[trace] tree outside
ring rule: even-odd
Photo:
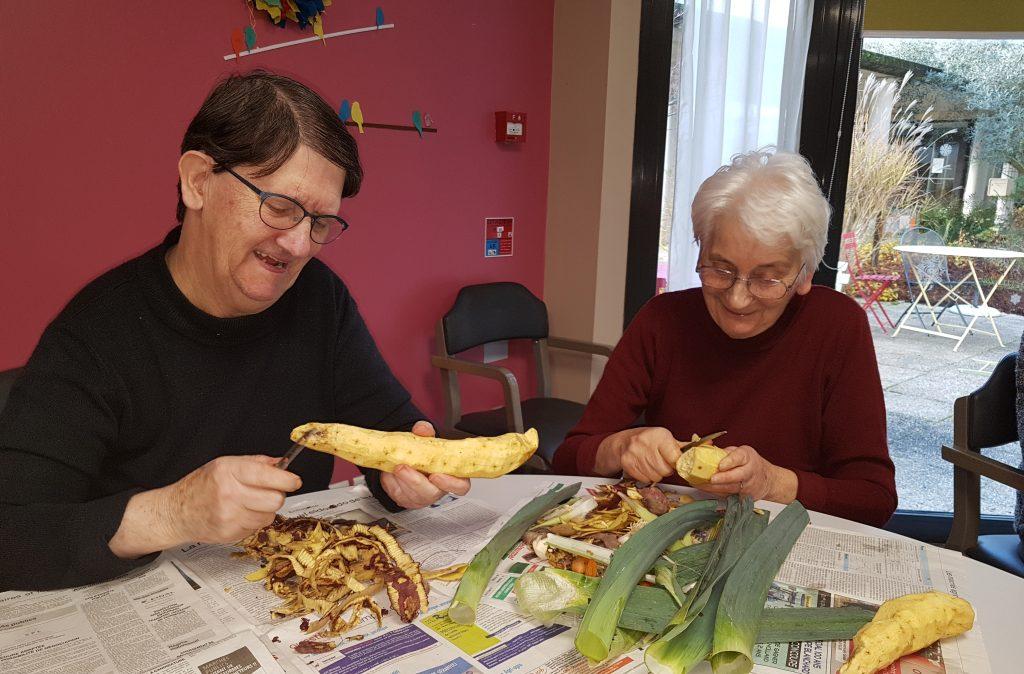
[[[902,230],[914,224],[935,230],[951,245],[1024,250],[1024,148],[1024,40],[954,40],[870,38],[865,40],[852,151],[844,228],[857,233],[864,272],[903,275],[902,259],[894,249]],[[1003,312],[1024,315],[1024,265],[1017,265],[989,303]],[[978,272],[984,284],[994,281],[1005,266],[981,263]],[[905,284],[893,284],[882,300],[907,300]],[[951,259],[950,274],[968,273],[966,260]]]

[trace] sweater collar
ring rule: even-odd
[[[216,317],[206,313],[192,304],[175,283],[166,262],[167,252],[180,240],[181,228],[180,224],[169,232],[162,243],[149,251],[140,258],[139,273],[147,301],[159,317],[172,328],[188,337],[212,343],[234,343],[247,341],[266,335],[277,326],[293,304],[293,293],[291,288],[277,301],[265,310],[255,314],[229,318]]]

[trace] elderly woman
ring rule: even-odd
[[[680,454],[680,440],[725,429],[728,455],[706,490],[717,495],[742,494],[786,504],[797,498],[808,508],[881,527],[897,506],[893,464],[888,454],[883,395],[865,312],[851,299],[826,287],[812,286],[811,277],[823,256],[830,210],[805,159],[791,153],[752,152],[738,156],[702,184],[691,206],[695,237],[700,244],[698,271],[703,287],[656,296],[643,307],[623,335],[582,418],[556,453],[553,466],[559,473],[604,476],[623,474],[645,482],[679,482],[674,465]],[[634,427],[642,414],[645,426]]]
[[[178,225],[155,248],[99,277],[77,295],[46,330],[10,395],[0,425],[0,589],[49,589],[106,580],[153,559],[159,551],[195,541],[230,543],[271,522],[289,492],[327,488],[334,459],[316,452],[303,452],[286,471],[275,466],[293,426],[314,419],[429,435],[434,431],[384,362],[344,283],[314,256],[348,229],[340,215],[343,199],[356,195],[362,175],[356,144],[332,108],[307,86],[269,72],[228,77],[212,91],[185,132],[179,162]],[[389,509],[427,506],[446,492],[466,493],[469,481],[444,475],[425,475],[403,465],[391,473],[367,471],[369,489]]]

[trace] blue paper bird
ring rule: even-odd
[[[343,99],[343,100],[340,106],[338,115],[342,122],[345,122],[349,120],[351,116],[351,102],[347,99]]]
[[[423,136],[423,122],[421,112],[417,110],[412,112],[413,123],[421,139]]]
[[[384,24],[384,13],[382,7],[376,7],[376,14],[375,19],[376,27],[379,28]]]

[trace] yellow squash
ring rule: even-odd
[[[529,429],[525,434],[510,433],[495,437],[478,437],[455,440],[418,436],[408,432],[384,432],[335,423],[318,423],[312,422],[295,428],[291,434],[292,440],[313,449],[334,455],[361,466],[391,472],[400,463],[426,473],[442,473],[459,477],[480,477],[495,478],[510,472],[524,463],[538,448],[538,435],[535,429]]]
[[[854,649],[852,657],[839,669],[839,674],[873,674],[905,655],[916,652],[938,640],[959,635],[972,628],[974,620],[974,612],[970,603],[963,599],[935,591],[906,595],[883,603],[872,620],[857,632],[853,639]]]
[[[695,446],[683,453],[677,461],[676,467],[677,473],[695,487],[709,483],[712,476],[718,472],[719,463],[728,454],[722,449],[709,444]]]

